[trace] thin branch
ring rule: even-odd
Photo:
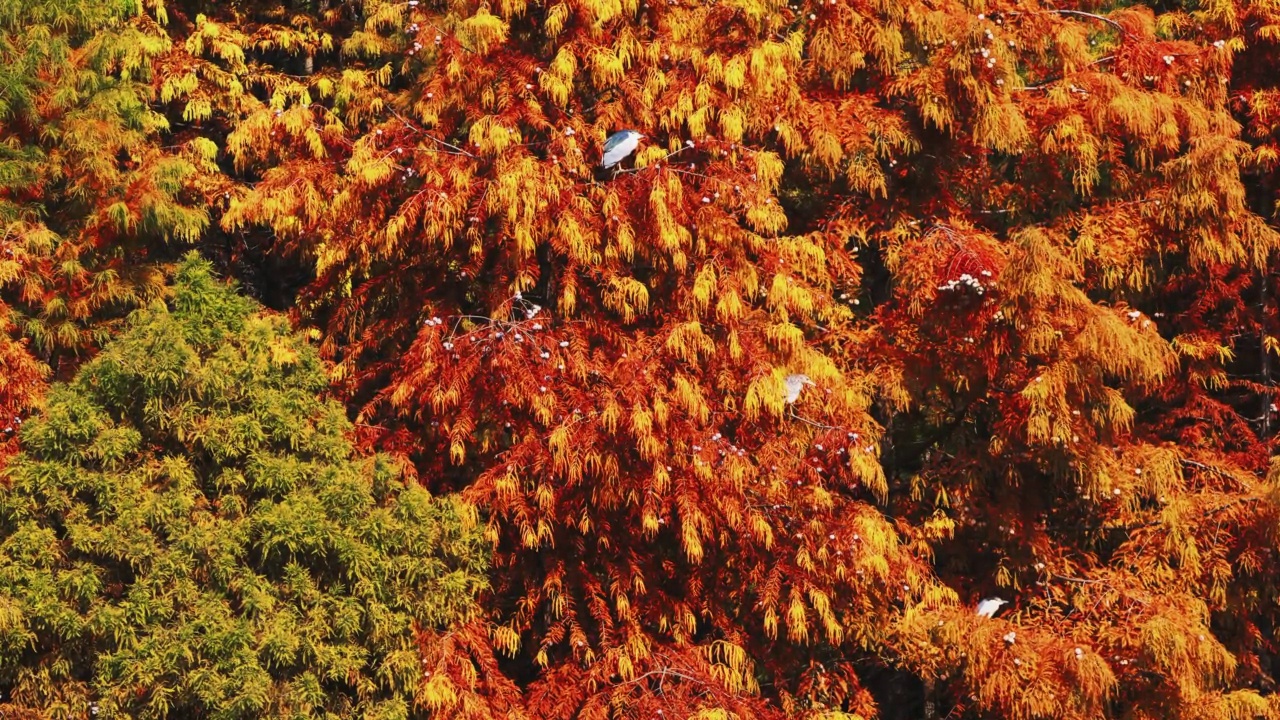
[[[1083,17],[1109,24],[1125,35],[1130,34],[1118,22],[1110,18],[1097,14],[1084,11],[1067,9],[1049,9],[1044,11],[1045,12],[1063,15],[1071,15]],[[1024,13],[1011,12],[1006,15],[1010,17],[1019,15]]]
[[[454,34],[444,30],[435,24],[429,26],[436,31],[442,39],[447,35],[458,43],[458,45],[471,54],[478,54],[477,52],[469,47],[464,43]]]
[[[635,167],[628,169],[620,169],[614,171],[614,175],[636,173],[648,169],[656,169],[658,165],[647,165],[643,167]],[[659,162],[660,163],[669,159],[689,148],[687,145],[681,147],[675,151],[669,153],[662,158]]]
[[[790,417],[809,425],[820,429],[831,430],[844,430],[844,428],[833,426],[825,425],[803,417],[795,413],[794,408],[789,408],[788,410]]]
[[[413,131],[440,145],[454,150],[455,152],[446,154],[458,154],[469,157],[473,159],[478,159],[478,157],[462,148],[435,137],[420,128],[410,120],[394,110],[389,111],[408,128]]]
[[[1179,458],[1180,463],[1187,466],[1196,468],[1217,475],[1222,478],[1234,481],[1239,481],[1238,477],[1222,469],[1192,460],[1184,458]]]
[[[1050,576],[1060,580],[1082,584],[1105,584],[1103,580],[1097,579],[1091,579],[1062,575],[1050,572]]]
[[[1064,79],[1064,76],[1057,76],[1045,80],[1035,85],[1028,85],[1012,89],[1014,91],[1037,91],[1046,89],[1051,85]],[[1090,63],[1085,67],[1098,65],[1115,60],[1115,55],[1109,55],[1098,58]],[[1081,92],[1087,94],[1087,90],[1081,89]]]

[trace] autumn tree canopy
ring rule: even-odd
[[[1265,2],[1110,4],[936,0],[717,1],[151,0],[95,16],[66,3],[8,2],[5,50],[65,43],[58,61],[78,72],[27,70],[38,109],[0,117],[8,146],[67,158],[65,134],[30,130],[76,120],[97,87],[131,99],[113,106],[102,140],[72,146],[102,164],[84,192],[51,182],[0,185],[30,238],[42,208],[57,208],[26,282],[6,285],[18,334],[39,349],[61,307],[83,353],[114,330],[112,313],[148,296],[137,281],[177,245],[193,245],[313,332],[363,447],[404,457],[433,492],[459,491],[481,509],[495,554],[483,617],[455,632],[423,635],[423,701],[444,718],[1214,718],[1275,717],[1277,482],[1270,467],[1279,412],[1274,403],[1280,137],[1280,8]],[[614,172],[598,168],[605,137],[627,127],[647,137]],[[996,594],[1012,602],[996,619],[976,617],[975,602]],[[785,378],[796,373],[814,381],[788,404]],[[94,55],[129,35],[144,49]],[[59,252],[94,260],[69,276]],[[110,278],[112,304],[88,300]]]

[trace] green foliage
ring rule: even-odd
[[[69,383],[51,389],[45,411],[22,428],[23,452],[7,467],[0,507],[0,716],[131,718],[408,718],[423,712],[415,698],[422,673],[415,632],[468,618],[486,568],[480,531],[469,508],[454,499],[434,499],[386,458],[356,458],[345,434],[351,429],[340,406],[319,396],[327,383],[318,355],[282,318],[257,312],[252,303],[212,277],[208,264],[190,256],[179,269],[172,309],[158,302],[131,315],[127,328]]]

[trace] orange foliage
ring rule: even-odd
[[[368,445],[408,454],[433,490],[461,490],[485,511],[497,556],[487,623],[424,639],[423,705],[443,717],[615,718],[762,717],[1238,718],[1280,715],[1273,695],[1278,473],[1269,470],[1275,427],[1277,193],[1279,14],[1267,3],[1098,7],[1034,2],[725,1],[411,2],[218,3],[183,0],[170,6],[173,47],[159,58],[158,97],[217,142],[228,180],[215,203],[220,238],[287,258],[307,279],[294,312],[315,329]],[[616,172],[598,168],[605,137],[626,127],[648,136]],[[1013,602],[998,618],[976,618],[973,604],[995,593]],[[811,378],[794,405],[786,402],[786,376]]]

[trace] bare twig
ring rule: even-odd
[[[817,422],[803,417],[795,413],[794,408],[789,408],[789,415],[793,418],[814,427],[827,430],[843,430],[844,428],[822,424]]]
[[[477,156],[467,151],[462,148],[435,137],[425,131],[410,120],[394,110],[391,110],[391,114],[401,121],[406,127],[413,131],[442,146],[449,148],[455,152],[445,154],[453,154],[462,155],[474,159],[478,159]]]
[[[1111,25],[1123,35],[1128,35],[1127,31],[1116,21],[1108,17],[1084,11],[1067,9],[1048,9],[1043,11],[1045,12],[1062,15],[1072,15],[1091,19]],[[1013,17],[1024,13],[1012,12],[1005,15]]]

